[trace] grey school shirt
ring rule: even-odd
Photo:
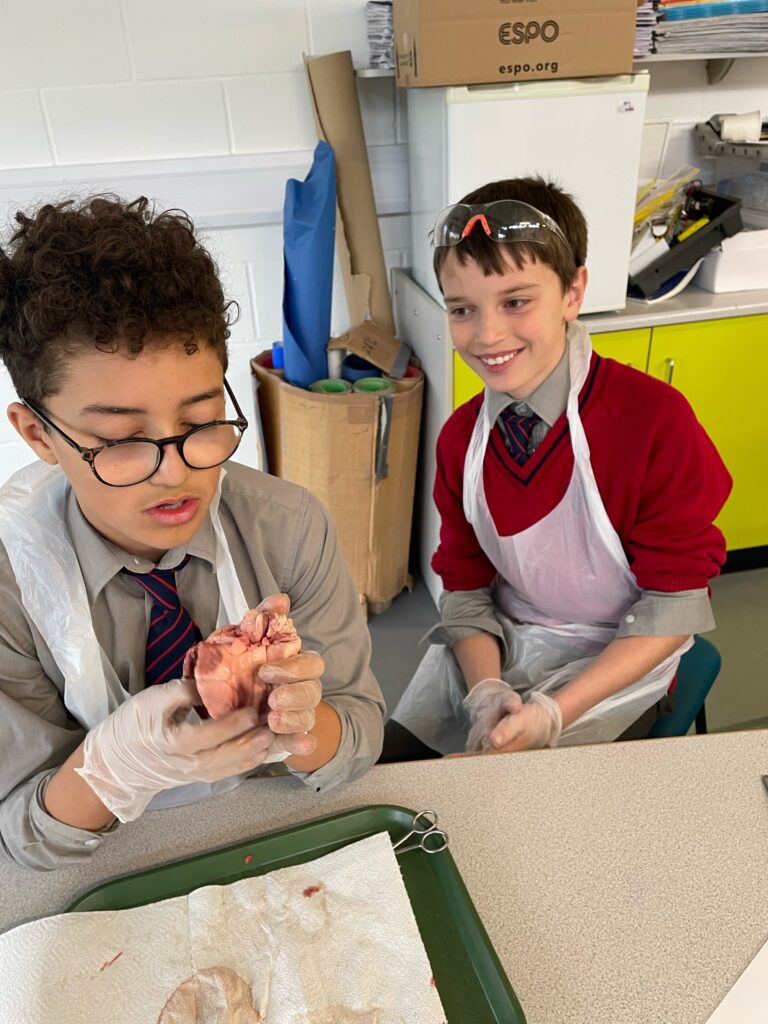
[[[672,593],[644,590],[637,601],[623,618],[617,630],[616,637],[683,635],[706,632],[716,628],[707,588]],[[553,371],[526,400],[517,400],[503,392],[485,392],[485,401],[489,403],[489,416],[494,425],[507,406],[521,416],[537,415],[540,419],[533,427],[528,448],[529,454],[533,453],[566,408],[570,386],[568,347],[566,342],[566,351]],[[440,600],[441,621],[426,634],[431,643],[452,644],[475,633],[486,632],[496,636],[503,646],[503,631],[497,617],[491,588],[481,588],[470,591],[443,591]]]
[[[370,640],[353,582],[343,562],[335,529],[324,507],[303,488],[231,462],[222,486],[219,514],[242,589],[250,608],[272,593],[287,593],[291,600],[291,614],[305,650],[319,651],[324,658],[323,699],[334,708],[341,719],[341,742],[333,759],[313,773],[293,773],[318,792],[362,775],[377,759],[382,747],[384,701],[370,666]],[[96,833],[66,825],[46,814],[42,797],[47,780],[83,740],[86,731],[68,713],[63,702],[64,681],[44,641],[26,613],[6,551],[0,543],[0,850],[5,856],[32,867],[48,869],[87,858],[118,826]],[[119,570],[149,571],[154,563],[131,556],[107,541],[86,521],[71,491],[62,528],[69,534],[82,570],[96,636],[124,688],[133,695],[144,688],[145,647],[151,600],[143,589]],[[205,637],[217,627],[219,592],[214,567],[214,537],[210,516],[186,545],[167,552],[159,567],[174,568],[189,553],[191,561],[176,575],[180,598]]]

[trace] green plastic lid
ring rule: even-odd
[[[310,384],[309,389],[311,392],[329,395],[335,395],[349,393],[352,389],[349,383],[341,379],[323,379]]]
[[[377,395],[387,395],[395,392],[395,386],[393,382],[381,377],[366,377],[355,382],[353,388],[355,392]]]

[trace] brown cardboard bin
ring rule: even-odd
[[[463,85],[615,75],[632,72],[637,2],[633,0],[512,0],[394,0],[394,27],[397,83],[398,87]]]
[[[343,555],[359,592],[372,614],[380,612],[410,583],[408,567],[424,377],[412,378],[388,398],[356,393],[328,396],[297,388],[285,382],[271,368],[271,353],[265,351],[251,360],[251,370],[258,382],[257,395],[270,473],[305,487],[325,504],[337,528]]]

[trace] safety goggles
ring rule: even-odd
[[[488,237],[496,242],[505,243],[522,242],[544,244],[554,235],[571,252],[570,246],[559,226],[551,217],[526,203],[513,200],[499,200],[484,204],[455,204],[444,209],[438,216],[433,233],[433,245],[437,247],[458,245],[479,225]]]

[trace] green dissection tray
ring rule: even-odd
[[[402,854],[398,859],[405,884],[429,959],[449,1024],[525,1024],[525,1016],[496,955],[448,850],[432,855],[416,850]],[[94,911],[124,909],[186,894],[205,885],[232,883],[241,879],[312,860],[378,832],[388,831],[395,842],[409,832],[415,811],[396,806],[375,805],[309,822],[280,832],[259,836],[241,843],[105,883],[76,900],[69,911]]]

